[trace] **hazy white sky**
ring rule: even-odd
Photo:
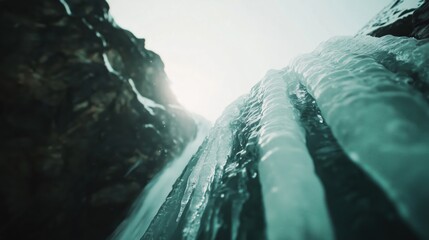
[[[219,116],[225,107],[239,96],[248,92],[253,85],[262,78],[269,69],[279,69],[287,66],[289,61],[299,54],[311,51],[321,42],[337,35],[353,35],[361,28],[378,12],[393,0],[245,0],[108,0],[111,7],[111,13],[119,25],[131,31],[139,37],[146,39],[146,47],[160,55],[165,64],[172,88],[181,103],[187,108],[213,121]]]

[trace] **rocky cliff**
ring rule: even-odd
[[[109,7],[105,0],[0,0],[0,27],[2,34],[0,41],[0,208],[0,239],[105,239],[124,217],[131,203],[155,173],[182,150],[184,145],[195,136],[195,123],[177,102],[170,90],[160,57],[144,47],[144,39],[139,39],[117,26],[108,13]]]

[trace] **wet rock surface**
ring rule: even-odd
[[[428,38],[429,36],[429,1],[426,1],[423,5],[414,12],[413,17],[413,23],[414,27],[413,29],[412,36],[417,37],[415,38],[421,39]]]
[[[81,1],[39,0],[30,1],[2,0],[0,4],[0,27],[2,34],[0,41],[0,162],[0,239],[105,239],[123,218],[132,202],[155,173],[182,150],[185,144],[195,136],[195,124],[186,111],[181,108],[170,91],[162,62],[159,56],[145,48],[143,39],[139,39],[116,25],[108,13],[109,7],[104,0]]]

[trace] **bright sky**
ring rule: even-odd
[[[238,97],[248,92],[253,85],[262,78],[269,69],[279,69],[287,66],[290,60],[301,53],[312,51],[319,43],[337,35],[353,35],[384,7],[393,0],[244,0],[108,0],[111,7],[111,13],[120,26],[129,30],[139,37],[146,39],[146,47],[158,53],[164,61],[167,73],[171,82],[171,87],[181,103],[188,109],[213,121],[221,114],[224,108]]]

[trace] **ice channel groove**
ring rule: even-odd
[[[167,199],[161,207],[158,213],[154,218],[149,226],[148,230],[149,229],[141,239],[153,239],[156,237],[151,233],[155,231],[154,228],[162,234],[158,234],[159,239],[171,239],[172,235],[170,235],[169,231],[165,231],[166,228],[172,227],[174,230],[178,225],[176,221],[177,216],[179,213],[179,209],[176,208],[174,212],[172,211],[164,211],[169,208],[168,203],[175,206],[180,205],[180,200],[184,193],[179,189],[186,183],[180,179],[186,179],[190,174],[194,168],[197,161],[199,160],[197,156],[201,155],[208,143],[208,139],[205,139],[195,155],[191,159],[178,179],[173,186],[171,191],[168,196]],[[163,219],[163,223],[161,225],[156,223],[162,218],[165,218],[166,220]],[[173,197],[176,193],[181,197],[175,200]]]
[[[295,89],[290,89],[288,94],[294,104],[294,107],[299,111],[300,121],[306,132],[306,144],[314,163],[316,172],[324,187],[329,211],[334,227],[335,234],[337,240],[368,239],[374,238],[379,239],[418,239],[399,215],[394,205],[378,185],[344,153],[334,137],[329,127],[323,119],[315,101],[302,84],[296,84]],[[371,211],[371,209],[376,209],[376,211]]]

